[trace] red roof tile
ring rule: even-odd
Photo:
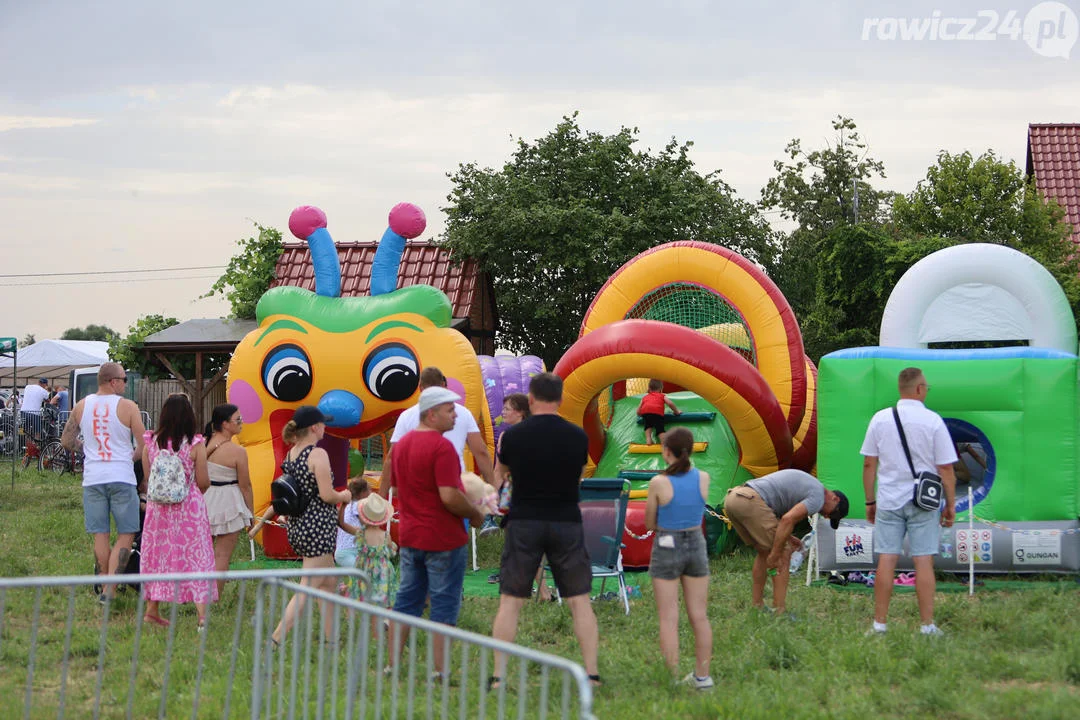
[[[1080,244],[1080,124],[1030,124],[1029,128],[1026,173],[1034,176],[1037,188],[1045,195],[1053,198],[1065,209],[1066,219],[1073,227],[1073,241]]]
[[[468,258],[459,265],[452,264],[449,251],[428,242],[408,242],[405,247],[399,270],[398,287],[420,284],[432,285],[446,293],[451,301],[453,317],[468,317],[474,298],[478,268],[476,261]],[[337,247],[342,273],[342,297],[369,296],[371,268],[378,242],[338,242]],[[286,243],[284,251],[278,261],[272,287],[282,285],[302,287],[314,291],[316,282],[307,243]]]

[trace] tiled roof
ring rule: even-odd
[[[451,262],[449,251],[428,242],[408,242],[405,247],[400,265],[398,287],[420,284],[432,285],[446,293],[451,301],[453,317],[468,317],[474,298],[478,268],[476,260],[466,259],[459,266]],[[371,268],[378,242],[338,242],[337,247],[342,273],[342,297],[369,296]],[[287,243],[278,261],[272,286],[286,285],[315,290],[315,277],[307,243]]]
[[[1036,186],[1044,195],[1054,198],[1065,209],[1066,219],[1073,227],[1073,240],[1080,244],[1080,124],[1029,124],[1027,159],[1027,175],[1034,175]]]

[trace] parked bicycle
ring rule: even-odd
[[[61,475],[69,471],[76,475],[82,473],[84,456],[81,449],[74,452],[69,451],[62,446],[59,439],[52,439],[42,448],[38,456],[38,470],[43,471],[50,470],[56,474]]]
[[[22,415],[21,422],[21,431],[24,441],[24,450],[22,460],[22,467],[27,469],[33,461],[41,469],[41,461],[44,449],[53,442],[60,443],[59,411],[53,406],[45,405],[40,413],[27,413]]]

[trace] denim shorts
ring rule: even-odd
[[[914,557],[918,556],[937,555],[940,537],[940,510],[926,511],[918,508],[910,501],[898,510],[878,510],[875,517],[873,547],[874,552],[881,554],[902,554],[905,532],[909,541],[910,556]]]
[[[468,545],[464,545],[454,550],[436,552],[404,547],[400,548],[400,582],[393,610],[419,618],[423,612],[426,600],[430,596],[431,603],[430,620],[447,625],[456,625],[460,611]]]
[[[693,577],[708,577],[709,570],[705,537],[700,527],[674,531],[659,530],[655,532],[648,574],[655,579],[666,580],[679,580],[682,576]]]
[[[86,532],[93,534],[110,533],[110,514],[115,521],[117,532],[123,534],[134,534],[140,531],[140,520],[138,491],[134,484],[118,482],[85,486],[83,490],[84,521]]]

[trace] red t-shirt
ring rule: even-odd
[[[461,476],[460,459],[452,443],[440,433],[433,431],[412,430],[394,445],[392,456],[393,478],[399,500],[400,517],[399,538],[401,546],[432,552],[439,552],[457,549],[468,542],[463,519],[446,510],[439,496],[439,487],[455,487],[464,492]]]
[[[642,399],[638,409],[637,415],[654,414],[664,415],[665,395],[661,392],[648,392]]]

